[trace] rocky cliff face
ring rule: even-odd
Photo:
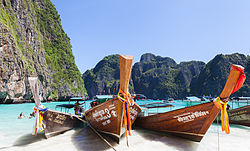
[[[145,94],[148,98],[159,99],[165,99],[169,97],[179,98],[184,97],[189,94],[190,90],[189,86],[192,80],[196,78],[199,74],[205,63],[198,61],[183,62],[177,65],[173,59],[166,57],[162,57],[147,53],[147,54],[142,55],[140,62],[136,63],[133,67],[132,74],[132,80],[133,78],[135,92]]]
[[[81,75],[74,61],[74,57],[71,50],[69,39],[62,29],[59,16],[53,4],[48,0],[0,0],[0,79],[0,103],[13,102],[19,102],[25,100],[30,100],[32,96],[27,79],[30,76],[36,76],[39,78],[40,94],[44,99],[53,98],[57,98],[68,96],[84,96],[86,93]]]
[[[117,94],[119,89],[120,79],[120,60],[119,55],[111,55],[105,57],[99,62],[97,64],[93,69],[89,70],[86,71],[83,75],[83,77],[87,92],[90,98],[94,98],[92,97],[96,95],[113,94]],[[130,81],[130,85],[129,88],[130,92],[133,92],[133,88],[132,81]]]
[[[236,64],[241,65],[246,68],[245,69],[245,73],[247,77],[247,78],[242,88],[233,95],[242,96],[249,96],[250,92],[250,79],[249,81],[250,67],[250,57],[245,55],[236,53],[237,54],[227,55],[221,55],[223,54],[218,55],[210,61],[209,61],[201,72],[198,78],[197,77],[197,82],[192,84],[191,87],[191,93],[197,95],[205,95],[218,96],[221,92],[223,89],[230,71],[230,68],[232,64]]]
[[[241,65],[245,67],[245,73],[247,78],[242,88],[233,95],[239,96],[249,96],[250,92],[250,79],[248,78],[250,75],[250,56],[246,56],[242,54],[222,55],[217,55],[216,57],[206,64],[200,61],[196,61],[182,62],[178,64],[172,59],[168,57],[164,57],[156,56],[147,52],[141,56],[140,62],[134,63],[132,70],[132,76],[131,87],[134,87],[135,93],[141,93],[152,99],[165,99],[171,97],[178,99],[193,95],[200,96],[205,95],[218,96],[222,90],[228,77],[230,67],[233,63]],[[119,56],[117,55],[116,55],[106,57],[97,64],[95,68],[84,73],[83,76],[88,93],[92,96],[99,94],[110,94],[114,88],[118,91],[119,83]]]

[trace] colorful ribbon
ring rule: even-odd
[[[131,127],[132,123],[131,125],[130,114],[129,107],[134,105],[134,100],[132,99],[130,94],[128,93],[123,92],[120,88],[118,95],[118,99],[123,103],[123,108],[124,120],[125,130],[127,141],[127,146],[128,144],[128,135],[127,135],[128,133],[130,137],[131,135]]]
[[[35,136],[37,135],[37,131],[40,130],[41,133],[44,129],[43,126],[43,116],[44,112],[46,112],[48,108],[47,108],[43,105],[39,104],[41,105],[33,107],[34,112],[36,115],[36,121],[37,121],[36,123]],[[37,128],[38,125],[38,130]]]
[[[227,135],[228,134],[230,133],[229,124],[228,114],[226,109],[227,107],[227,103],[229,102],[225,102],[221,101],[220,97],[217,97],[215,101],[215,105],[218,106],[216,107],[221,109],[221,123],[222,131],[226,131]]]
[[[226,131],[227,135],[228,134],[230,133],[229,124],[229,120],[227,110],[226,111],[228,101],[224,102],[225,101],[222,101],[220,97],[217,97],[215,101],[214,102],[215,106],[220,109],[221,109],[221,123],[222,131]],[[232,70],[240,71],[241,73],[237,83],[234,88],[231,94],[230,95],[235,92],[241,88],[246,78],[244,71],[244,69],[242,68],[238,68],[234,66],[232,66],[231,69]]]
[[[234,88],[231,94],[235,92],[241,88],[246,79],[246,74],[245,76],[244,69],[242,68],[238,68],[234,66],[232,66],[231,69],[232,70],[240,71],[241,72],[240,76],[238,80],[238,82]]]

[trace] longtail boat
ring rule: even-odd
[[[141,109],[138,104],[130,100],[130,97],[128,92],[128,88],[131,71],[133,56],[127,56],[121,55],[120,58],[120,90],[118,96],[119,97],[115,97],[95,106],[85,112],[85,117],[86,119],[93,128],[99,132],[104,133],[110,135],[119,143],[119,141],[122,135],[125,131],[129,130],[137,117],[137,116],[141,111]],[[125,98],[124,100],[121,98]],[[130,102],[127,101],[129,100]],[[126,135],[127,137],[127,132]]]
[[[230,124],[235,124],[239,125],[248,126],[250,127],[250,105],[247,105],[239,108],[228,110],[228,112],[229,120]],[[219,116],[220,118],[220,115]]]
[[[43,132],[44,130],[45,137],[48,138],[52,136],[60,134],[64,132],[72,129],[81,125],[82,123],[81,119],[77,115],[73,115],[69,113],[66,113],[54,110],[48,109],[44,106],[41,104],[41,100],[39,96],[38,83],[37,77],[29,77],[29,81],[32,93],[35,101],[35,105],[34,110],[36,119],[33,127],[33,131],[32,134],[36,136],[38,131]]]
[[[244,68],[238,65],[232,65],[228,79],[222,92],[218,98],[213,102],[205,103],[176,110],[163,113],[151,114],[147,116],[140,114],[135,122],[136,126],[151,130],[173,134],[185,138],[195,141],[200,142],[210,126],[221,110],[223,114],[222,125],[222,129],[229,133],[228,116],[227,117],[226,106],[228,101],[229,96],[240,88],[244,82],[245,79]]]

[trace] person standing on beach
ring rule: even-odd
[[[75,109],[74,107],[75,113],[75,115],[79,115],[80,114],[79,109],[80,111],[80,105],[84,104],[86,102],[81,103],[80,104],[78,100],[75,104]]]

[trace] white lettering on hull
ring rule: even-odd
[[[111,122],[110,118],[113,117],[117,118],[115,117],[119,116],[117,114],[116,107],[112,104],[113,105],[109,105],[109,107],[104,109],[105,110],[98,110],[100,111],[95,110],[93,114],[92,115],[92,116],[96,122],[102,122],[102,125],[105,126],[111,123]],[[130,118],[131,120],[135,120],[136,116],[137,118],[138,113],[137,108],[130,107]]]
[[[179,122],[183,122],[184,123],[192,121],[196,119],[197,118],[208,115],[209,113],[209,111],[197,111],[195,112],[191,112],[185,113],[181,115],[175,116],[172,118],[177,118],[178,123]]]
[[[113,117],[117,117],[116,107],[112,104],[107,107],[109,108],[105,108],[104,110],[98,110],[100,111],[95,110],[95,111],[92,115],[92,116],[96,122],[102,122],[103,127],[104,126],[110,124],[111,122],[110,118],[113,116]]]
[[[130,107],[130,118],[131,120],[135,120],[136,116],[137,118],[138,113],[137,108]]]

